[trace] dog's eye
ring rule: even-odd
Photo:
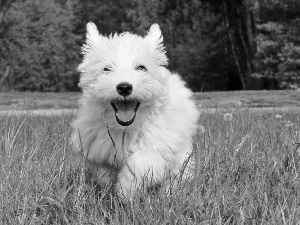
[[[146,67],[142,65],[140,65],[136,67],[136,70],[139,70],[145,72],[147,71]]]
[[[103,70],[103,71],[108,72],[112,71],[114,69],[110,66],[106,66]]]

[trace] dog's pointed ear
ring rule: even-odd
[[[83,45],[82,50],[82,54],[84,55],[88,54],[91,50],[92,49],[103,42],[103,40],[105,37],[99,34],[98,30],[95,24],[91,22],[87,23],[86,43],[86,44]]]
[[[150,28],[147,36],[145,37],[150,41],[152,41],[158,44],[162,44],[163,40],[163,39],[160,28],[158,24],[153,24]]]
[[[159,65],[167,65],[167,62],[168,60],[166,56],[163,44],[163,37],[161,33],[161,31],[158,24],[153,24],[150,28],[148,33],[146,37],[145,35],[145,38],[151,45],[154,51],[155,50],[156,52],[155,57],[157,60]]]
[[[83,74],[91,68],[93,64],[93,58],[97,57],[98,48],[102,45],[106,38],[100,34],[99,33],[97,28],[95,24],[91,22],[87,23],[86,43],[82,45],[81,52],[84,56],[82,61],[79,65],[77,69],[79,71]],[[89,76],[82,76],[80,80],[79,87],[83,88],[87,86],[89,84],[90,80]]]
[[[86,33],[87,42],[89,42],[96,43],[100,36],[99,32],[98,31],[97,27],[93,22],[89,22],[88,24],[87,22],[87,35]]]

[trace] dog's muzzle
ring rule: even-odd
[[[118,123],[122,126],[127,126],[131,125],[134,121],[136,116],[136,113],[140,105],[140,102],[136,100],[128,100],[126,99],[122,100],[118,99],[111,102],[112,108],[113,108],[115,112],[115,116]]]

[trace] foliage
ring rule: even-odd
[[[261,2],[258,11],[259,15],[260,15],[257,27],[259,32],[256,38],[257,39],[258,51],[255,62],[257,70],[253,75],[259,77],[263,77],[274,82],[270,84],[272,88],[298,88],[300,84],[300,44],[299,40],[300,32],[300,19],[299,21],[300,14],[299,10],[300,5],[299,1],[278,1],[266,0]],[[264,16],[268,13],[268,17]]]
[[[57,3],[53,0],[43,2],[36,0],[28,0],[23,2],[18,2],[12,6],[8,14],[0,32],[2,36],[0,43],[0,48],[2,49],[0,69],[2,69],[6,66],[10,66],[14,72],[11,75],[13,80],[11,81],[14,88],[18,90],[62,91],[72,89],[76,81],[75,74],[76,67],[79,60],[78,55],[79,50],[78,41],[78,36],[73,33],[74,24],[70,23],[74,18],[73,11],[73,2],[69,1],[62,5]]]
[[[92,1],[94,0],[79,0],[77,9],[75,14],[78,20],[77,28],[77,32],[81,34],[85,37],[86,28],[86,24],[91,21],[95,23],[98,28],[100,33],[107,36],[113,33],[120,33],[125,31],[124,27],[128,26],[131,22],[127,15],[126,10],[130,5],[130,0],[112,0],[108,1],[102,0]]]
[[[162,29],[168,57],[169,57],[169,68],[173,71],[178,72],[187,82],[189,87],[196,91],[205,90],[220,90],[227,86],[230,79],[230,75],[233,71],[230,59],[226,57],[227,53],[224,44],[224,31],[221,21],[221,17],[211,12],[210,5],[197,0],[189,1],[148,1],[144,0],[142,1],[134,0],[131,8],[128,12],[132,19],[135,31],[142,33],[150,27],[152,23],[158,23]],[[219,77],[222,72],[222,78],[219,83],[214,80]]]
[[[25,113],[21,115],[14,116],[0,115],[0,156],[1,160],[0,179],[0,223],[4,225],[9,224],[221,224],[296,224],[300,218],[299,209],[300,202],[299,169],[299,136],[298,132],[300,124],[299,114],[290,112],[284,114],[255,112],[238,110],[225,113],[219,112],[211,114],[204,111],[200,120],[199,132],[195,137],[194,142],[196,162],[195,179],[171,195],[166,195],[161,189],[147,196],[141,195],[130,205],[122,204],[110,189],[100,189],[92,183],[83,163],[80,158],[71,153],[68,140],[71,131],[70,126],[73,116],[68,114],[50,117],[34,116]]]
[[[92,21],[97,25],[100,32],[106,35],[117,32],[130,31],[144,36],[152,23],[158,23],[162,29],[171,71],[178,72],[194,91],[225,90],[233,90],[245,88],[257,89],[290,88],[297,88],[299,84],[299,72],[300,2],[296,0],[244,0],[240,1],[216,0],[174,0],[154,0],[150,1],[142,0],[100,0],[96,1],[88,0],[51,0],[43,2],[36,0],[1,0],[0,4],[6,5],[4,14],[0,9],[0,90],[16,90],[63,91],[78,90],[77,86],[79,75],[76,68],[81,59],[80,52],[80,47],[85,40],[86,23]],[[252,84],[251,73],[258,82]],[[252,57],[256,53],[255,59]]]

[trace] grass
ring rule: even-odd
[[[73,116],[69,114],[49,117],[37,116],[26,114],[8,116],[3,114],[0,118],[0,223],[4,225],[9,224],[296,224],[300,219],[300,186],[299,169],[300,151],[299,147],[300,139],[300,119],[298,113],[290,111],[284,114],[252,112],[235,110],[231,112],[233,117],[224,117],[224,113],[203,113],[199,122],[199,128],[194,140],[194,146],[196,162],[195,177],[187,186],[170,196],[165,195],[161,190],[153,195],[141,196],[130,205],[121,204],[110,189],[101,190],[91,182],[83,162],[71,153],[69,144],[70,126]]]

